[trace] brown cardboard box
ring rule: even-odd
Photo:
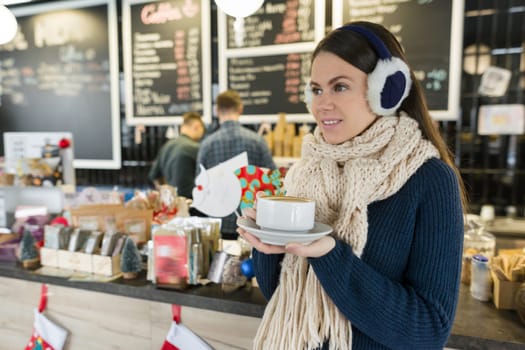
[[[515,295],[518,289],[522,282],[514,282],[501,280],[493,273],[491,273],[494,282],[493,297],[494,304],[497,309],[516,309],[515,300]]]

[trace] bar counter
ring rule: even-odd
[[[19,264],[11,263],[0,263],[0,277],[39,283],[46,283],[53,285],[102,293],[169,304],[178,304],[188,307],[221,312],[229,314],[261,318],[266,302],[258,288],[246,287],[237,291],[226,293],[222,291],[219,285],[210,285],[190,288],[184,291],[171,290],[158,288],[146,280],[144,274],[133,280],[126,280],[120,279],[112,282],[104,283],[70,281],[64,278],[40,275],[21,268]],[[525,326],[520,321],[516,312],[511,310],[497,310],[491,302],[480,302],[471,297],[467,286],[462,286],[460,296],[458,308],[452,334],[447,344],[448,348],[473,350],[478,349],[516,350],[525,348]]]

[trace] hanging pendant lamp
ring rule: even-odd
[[[15,36],[17,32],[18,27],[16,19],[12,12],[4,5],[0,5],[0,45],[5,44],[11,41]]]
[[[237,46],[242,46],[244,39],[244,17],[250,16],[258,10],[263,4],[264,0],[215,0],[215,2],[219,8],[225,13],[230,16],[235,17],[234,25],[235,41]]]

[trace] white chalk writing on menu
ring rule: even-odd
[[[243,104],[246,106],[266,104],[269,102],[269,98],[272,94],[272,90],[259,89],[251,83],[256,81],[258,76],[268,73],[285,70],[285,65],[282,63],[277,63],[266,65],[256,64],[254,58],[235,58],[230,61],[231,64],[229,68],[230,79],[231,83],[230,84],[231,88],[238,91],[243,100]]]
[[[359,20],[375,22],[383,25],[393,33],[401,44],[403,44],[403,34],[404,24],[398,22],[392,23],[392,19],[396,12],[401,9],[402,4],[407,3],[414,2],[414,0],[348,0],[347,4],[348,8],[346,12],[349,20],[355,21]],[[414,73],[417,79],[421,81],[426,90],[439,91],[443,88],[448,76],[448,72],[444,69],[436,68],[432,68],[428,71],[414,67]],[[426,5],[432,3],[432,0],[417,0],[417,5]]]
[[[287,55],[286,68],[284,73],[285,79],[285,93],[287,94],[288,100],[291,103],[297,104],[301,102],[301,97],[304,92],[305,84],[304,77],[309,76],[310,72],[310,54],[299,54],[296,53]]]
[[[271,45],[313,41],[315,36],[314,29],[312,4],[314,0],[288,0],[284,2],[273,0],[268,0],[263,5],[256,13],[244,19],[244,29],[245,35],[243,47],[257,47],[263,45]],[[235,39],[233,27],[234,17],[228,17],[228,47],[232,48],[237,47]]]
[[[238,91],[246,108],[250,110],[254,108],[271,109],[277,109],[282,108],[283,104],[288,104],[294,106],[298,105],[303,108],[301,97],[302,97],[306,83],[304,77],[309,75],[310,67],[310,53],[288,53],[290,54],[257,57],[231,58],[229,62],[228,74],[231,88]],[[283,85],[276,90],[277,85]]]
[[[8,53],[3,60],[0,60],[0,79],[1,83],[0,96],[8,96],[11,103],[21,105],[29,103],[23,91],[32,87],[52,93],[56,96],[79,96],[84,91],[109,91],[109,63],[107,59],[101,60],[95,48],[82,44],[88,41],[90,33],[82,28],[88,28],[91,24],[88,19],[78,12],[71,11],[66,14],[62,12],[51,13],[33,18],[24,18],[18,19],[24,24],[30,20],[34,22],[32,36],[20,30],[14,40],[7,44],[0,46],[0,52]],[[30,48],[38,49],[55,48],[52,59],[41,59],[33,66],[26,63],[24,56],[29,53]],[[28,41],[27,37],[33,38],[32,42]]]
[[[146,33],[138,32],[133,32],[133,91],[135,111],[136,116],[162,116],[184,112],[190,110],[202,110],[201,82],[199,72],[200,31],[199,25],[200,21],[198,16],[200,12],[199,5],[194,3],[190,0],[186,0],[179,5],[169,2],[162,2],[143,5],[140,12],[140,23],[146,26],[164,24],[187,20],[196,20],[195,24],[188,29],[180,28],[174,23],[171,36],[166,36],[166,27],[159,27],[163,32],[150,32]],[[157,89],[156,83],[161,84],[162,79],[167,76],[175,77],[171,83],[175,93],[166,92],[165,89]]]
[[[349,16],[355,19],[364,20],[377,23],[382,23],[384,20],[384,16],[396,12],[398,9],[398,4],[405,3],[413,0],[350,0],[351,5],[349,11]]]
[[[88,1],[60,1],[25,4],[11,8],[18,21],[18,30],[14,40],[0,47],[0,130],[7,132],[54,132],[71,131],[74,142],[74,166],[78,168],[101,169],[115,169],[120,167],[119,107],[118,24],[116,2],[111,0],[92,0]]]
[[[241,122],[251,123],[261,121],[272,121],[277,118],[279,113],[286,113],[295,121],[312,121],[303,99],[305,87],[310,74],[311,56],[317,41],[322,39],[325,29],[325,0],[265,0],[261,8],[252,15],[244,18],[244,26],[243,41],[236,40],[234,25],[234,18],[219,13],[218,21],[219,31],[218,35],[219,47],[219,86],[221,90],[229,88],[238,91],[245,107]]]
[[[369,21],[380,24],[394,34],[403,47],[408,61],[416,77],[424,88],[428,106],[434,118],[442,120],[450,120],[458,118],[462,44],[461,43],[464,14],[464,0],[338,0],[333,2],[332,13],[332,21],[335,27],[351,21]]]

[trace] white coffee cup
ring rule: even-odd
[[[294,197],[290,196],[262,196],[257,198],[256,224],[262,228],[270,230],[304,232],[310,230],[314,227],[315,213],[315,201],[307,198]]]

